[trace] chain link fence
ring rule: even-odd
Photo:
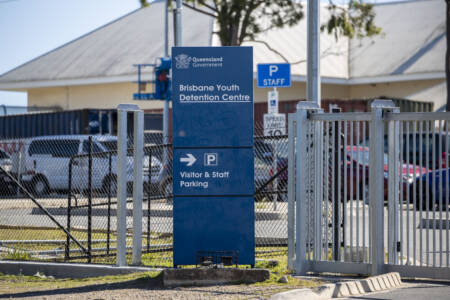
[[[117,189],[117,137],[106,135],[91,136],[84,135],[68,136],[50,136],[0,142],[0,257],[4,259],[58,261],[72,261],[115,264],[116,243]],[[256,126],[254,142],[255,172],[255,223],[256,255],[257,259],[286,256],[287,252],[287,136],[266,137],[260,134],[262,126]],[[142,233],[143,265],[172,267],[173,223],[172,206],[173,202],[172,187],[172,146],[161,144],[161,137],[147,135],[145,140],[143,165],[144,187]],[[132,239],[132,213],[133,149],[129,147],[126,160],[127,188],[127,251],[131,253]]]

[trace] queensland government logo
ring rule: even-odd
[[[223,63],[224,61],[223,57],[200,57],[190,56],[186,54],[180,54],[176,56],[175,57],[175,67],[178,69],[187,69],[191,67],[194,68],[219,68],[223,67]]]
[[[176,63],[176,68],[179,69],[188,69],[190,65],[192,58],[189,56],[185,54],[180,54],[175,57]]]

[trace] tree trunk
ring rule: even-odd
[[[447,94],[446,111],[450,113],[450,51],[450,0],[446,0],[446,40],[447,44],[445,62],[446,83],[447,85]]]

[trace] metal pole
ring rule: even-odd
[[[127,175],[127,161],[127,112],[132,105],[120,104],[118,107],[118,130],[117,134],[118,138],[117,143],[117,213],[117,241],[116,264],[118,266],[126,266],[126,217]]]
[[[371,234],[371,252],[372,266],[371,270],[372,276],[383,273],[384,257],[384,171],[384,133],[383,110],[388,109],[392,109],[394,106],[392,101],[375,100],[371,105],[372,113],[372,119],[370,125],[370,161],[369,190]]]
[[[307,9],[307,101],[317,103],[320,108],[321,103],[320,78],[320,29],[320,0],[308,0]]]
[[[141,265],[142,247],[142,215],[143,187],[143,146],[143,134],[144,120],[142,111],[134,111],[134,157],[133,196],[133,239],[132,262],[133,265]]]
[[[163,113],[163,144],[168,144],[169,142],[169,100],[167,99],[168,100],[164,100]],[[169,56],[169,32],[168,25],[169,27],[168,12],[169,12],[168,7],[169,3],[168,0],[165,0],[165,41],[164,56],[167,57]],[[163,154],[163,166],[167,165],[168,159],[168,153],[166,149]]]
[[[176,17],[175,39],[175,46],[182,46],[182,0],[177,0],[176,3],[176,14],[175,19]]]
[[[333,258],[335,261],[339,261],[340,253],[340,247],[341,245],[339,231],[340,233],[339,227],[340,229],[339,206],[338,196],[341,187],[335,182],[334,187],[333,185],[334,190],[333,213],[333,225],[334,223],[333,232],[334,245],[333,254],[334,254]],[[338,170],[340,169],[339,156],[341,152],[339,145],[340,139],[339,125],[339,121],[335,121],[333,124],[334,128],[334,143],[335,147],[339,147],[334,151],[333,167],[335,174],[338,174]],[[335,107],[331,109],[331,113],[340,113],[342,109]]]
[[[69,173],[68,192],[68,196],[67,217],[67,231],[70,232],[71,228],[71,208],[72,188],[72,170],[73,160],[71,159],[69,163]],[[65,256],[65,260],[71,259],[70,258],[70,239],[68,235],[67,234],[66,241],[66,245],[65,250],[66,248]]]
[[[315,188],[314,195],[315,202],[313,207],[315,211],[314,218],[314,260],[321,260],[322,254],[322,218],[323,184],[323,153],[322,149],[323,143],[323,125],[322,121],[318,121],[313,123],[314,129],[314,143],[315,157],[314,162],[315,166],[314,175],[315,175],[314,184]],[[314,113],[323,113],[323,110],[315,110]]]
[[[169,39],[169,26],[168,15],[169,9],[168,11],[169,1],[167,0],[165,0],[164,20],[165,28],[164,35],[165,33],[164,40],[165,38],[164,56],[167,57],[168,57]]]
[[[397,259],[398,223],[397,225],[399,207],[402,203],[403,199],[399,199],[399,193],[400,179],[398,174],[400,166],[399,133],[399,121],[390,121],[388,125],[388,158],[389,156],[388,165],[388,190],[389,188],[388,198],[388,260],[390,264],[397,264]],[[400,112],[398,108],[395,108],[392,113],[398,113]]]
[[[151,187],[150,189],[151,184],[151,180],[152,160],[152,152],[150,149],[149,154],[149,167],[148,172],[149,187],[145,190],[147,190],[147,236],[146,234],[147,242],[147,253],[151,252],[150,251],[150,242],[151,216]]]
[[[288,267],[290,270],[294,270],[295,237],[295,174],[294,176],[295,168],[295,143],[296,133],[295,114],[289,114],[288,117],[288,219],[287,223],[288,241]]]
[[[87,236],[88,242],[88,263],[91,263],[92,247],[92,170],[93,172],[92,165],[92,136],[89,136],[88,145],[88,238]]]
[[[107,193],[108,198],[107,213],[107,255],[111,254],[110,253],[110,244],[111,224],[111,185],[113,184],[112,180],[112,153],[110,153],[109,156],[109,162],[108,160],[109,168],[108,175],[110,179],[109,182],[107,189],[108,189]]]

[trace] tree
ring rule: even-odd
[[[247,41],[260,42],[264,43],[256,39],[259,34],[275,28],[281,28],[285,26],[295,26],[304,16],[302,3],[296,0],[214,0],[210,1],[198,0],[183,0],[183,5],[187,7],[216,19],[218,26],[218,31],[213,33],[218,35],[223,46],[237,46]],[[336,38],[340,35],[351,37],[357,37],[370,36],[381,33],[381,29],[375,26],[374,21],[375,16],[372,4],[363,3],[363,0],[350,0],[347,7],[336,5],[330,0],[329,8],[332,13],[331,17],[326,24],[322,26],[322,30],[327,30],[329,34],[335,34]],[[139,0],[143,6],[147,4],[147,0]],[[271,47],[265,43],[267,47]]]

